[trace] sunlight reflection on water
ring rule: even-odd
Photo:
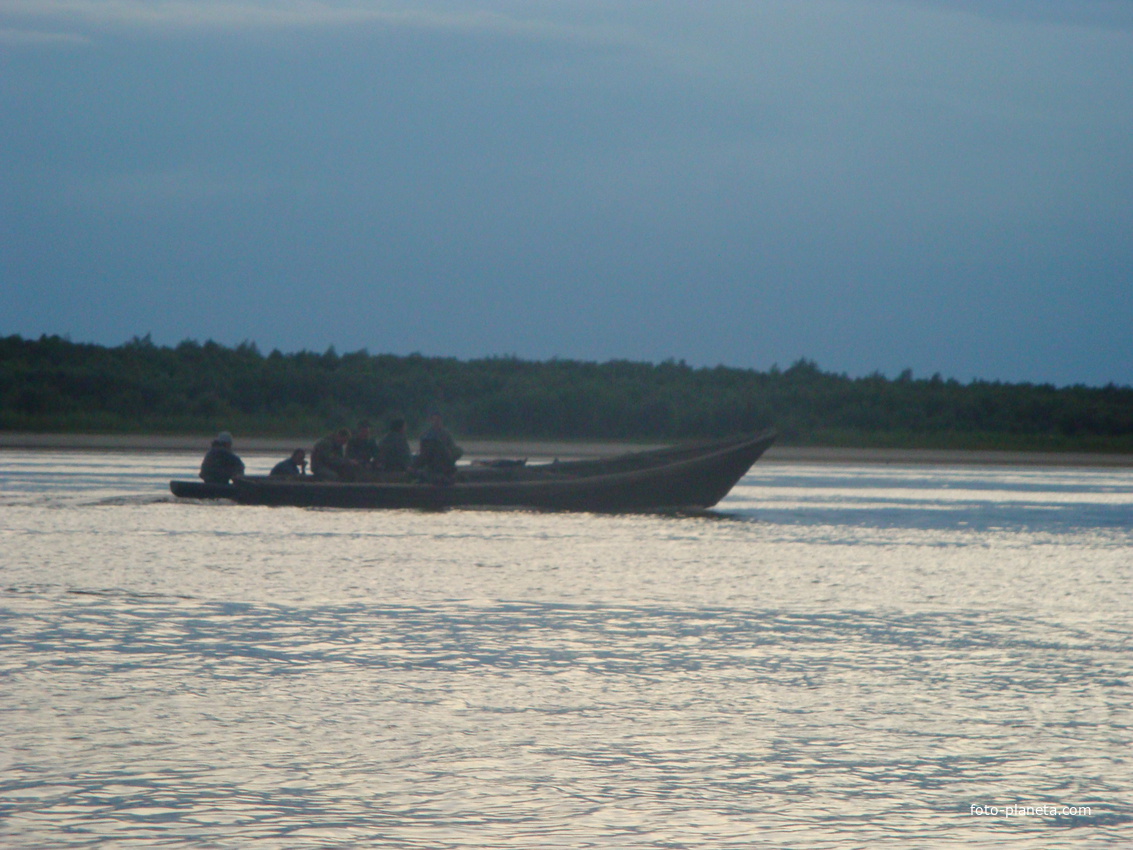
[[[224,503],[178,503],[166,494],[166,481],[196,467],[190,456],[39,453],[0,454],[0,724],[0,844],[23,847],[278,846],[501,847],[860,847],[891,839],[914,845],[1104,846],[1132,838],[1130,739],[1133,484],[1118,472],[758,465],[714,514],[693,517],[560,515],[521,511],[380,512],[247,508]],[[974,817],[969,806],[1015,803],[1091,806],[1090,817]]]

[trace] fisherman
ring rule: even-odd
[[[311,453],[311,473],[317,480],[328,481],[347,481],[354,479],[354,465],[344,456],[344,448],[350,437],[348,428],[341,428],[316,442]]]
[[[429,414],[427,430],[420,436],[420,451],[415,461],[415,466],[432,478],[451,481],[456,471],[456,462],[463,454],[462,449],[457,445],[449,432],[443,427],[441,414],[436,411]]]
[[[205,483],[228,484],[234,478],[244,475],[245,467],[243,462],[232,450],[233,438],[229,432],[223,431],[213,440],[210,448],[202,461],[199,476]]]
[[[378,452],[378,443],[370,434],[370,422],[363,420],[359,424],[345,445],[345,456],[359,468],[373,468]]]
[[[409,442],[406,436],[406,421],[402,418],[395,418],[390,422],[388,431],[377,444],[377,462],[380,469],[384,471],[394,472],[407,471],[412,461],[412,454]]]
[[[288,458],[281,461],[274,466],[270,473],[270,477],[300,477],[305,474],[306,466],[306,460],[305,451],[301,448],[296,448]]]

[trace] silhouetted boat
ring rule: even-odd
[[[757,435],[627,454],[601,459],[508,466],[461,466],[453,483],[423,483],[395,477],[362,482],[323,482],[306,479],[246,476],[229,485],[206,485],[175,480],[169,484],[174,495],[195,498],[231,498],[243,504],[312,507],[441,509],[452,507],[526,507],[550,510],[610,512],[703,509],[719,503],[776,438],[772,431]]]
[[[209,483],[201,481],[172,480],[170,484],[170,489],[173,495],[184,498],[206,499],[235,498],[236,489],[234,484]]]

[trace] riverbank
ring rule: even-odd
[[[997,465],[1091,467],[1133,467],[1133,454],[1114,454],[1071,452],[1038,452],[773,446],[764,456],[762,463]],[[198,436],[115,434],[102,435],[80,434],[41,434],[0,431],[0,449],[25,449],[99,451],[206,451],[210,440]],[[660,447],[659,443],[630,443],[610,441],[487,440],[461,439],[468,458],[514,457],[570,459],[607,456],[627,451]],[[314,438],[237,438],[235,450],[242,455],[286,455],[295,447],[310,448]]]

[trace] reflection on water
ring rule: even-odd
[[[725,507],[781,523],[830,522],[847,525],[995,529],[999,528],[1051,530],[1105,528],[1128,529],[1133,515],[1133,471],[992,467],[787,467],[770,465],[754,470],[728,500]]]
[[[0,454],[0,845],[23,847],[273,847],[865,847],[889,839],[906,846],[1108,846],[1133,839],[1130,749],[1133,480],[1124,472],[758,465],[716,512],[699,517],[561,515],[522,511],[381,512],[247,508],[224,503],[177,503],[164,488],[198,461],[186,455],[40,454]],[[975,815],[972,806],[1089,807],[1089,814]]]

